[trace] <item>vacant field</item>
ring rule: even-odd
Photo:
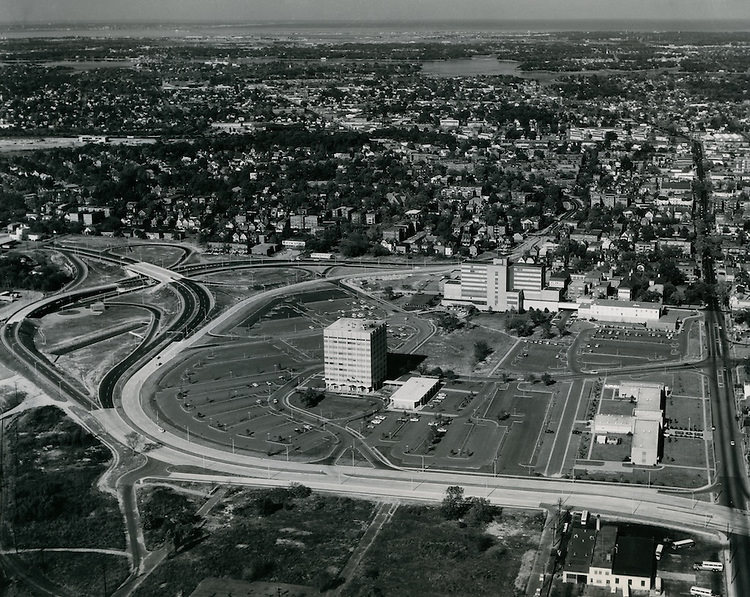
[[[82,284],[82,287],[88,287],[106,284],[114,283],[120,280],[127,278],[127,273],[124,267],[111,263],[97,260],[85,257],[78,257],[85,262],[88,268],[88,275]]]
[[[607,439],[620,440],[620,444],[601,444],[597,443],[594,436],[592,453],[591,454],[591,460],[595,461],[599,460],[604,461],[609,461],[622,462],[630,458],[632,442],[632,437],[627,435],[613,434],[607,434]]]
[[[439,292],[440,281],[440,277],[433,274],[407,274],[405,275],[396,273],[382,278],[368,279],[366,288],[371,291],[384,291],[385,287],[390,287],[394,293],[411,292]]]
[[[83,338],[105,332],[108,328],[115,328],[126,323],[138,323],[147,324],[150,320],[149,312],[137,307],[115,305],[108,307],[103,313],[97,314],[87,308],[71,309],[45,316],[41,319],[35,340],[37,347],[43,352],[53,350],[56,345],[61,345],[74,339]]]
[[[680,429],[687,429],[695,431],[701,431],[704,429],[703,420],[703,408],[704,402],[702,399],[688,398],[684,398],[669,396],[666,402],[665,415],[669,423],[671,428]]]
[[[129,244],[126,246],[122,246],[114,248],[110,251],[113,255],[119,255],[163,267],[170,267],[174,264],[186,254],[186,250],[176,246],[171,246],[155,244]]]
[[[183,594],[188,596],[205,577],[227,577],[250,581],[283,582],[310,586],[323,590],[335,585],[335,578],[345,564],[372,517],[373,504],[365,501],[319,495],[282,489],[268,490],[239,490],[225,498],[200,527],[194,531],[196,541],[179,548],[173,557],[164,561],[134,594],[139,597]],[[147,518],[159,513],[146,509],[143,515]]]
[[[548,340],[522,340],[510,354],[505,364],[508,368],[515,371],[540,373],[558,370],[565,370],[567,362],[566,354],[568,345],[560,345]]]
[[[392,519],[382,530],[358,566],[351,584],[345,588],[344,595],[505,595],[523,595],[530,568],[528,564],[535,556],[544,519],[542,514],[506,510],[486,529],[468,526],[462,528],[456,521],[446,521],[438,508],[414,506],[401,506]]]
[[[85,430],[74,423],[60,410],[54,407],[44,407],[26,412],[5,425],[5,462],[3,467],[6,485],[14,488],[13,493],[4,495],[6,513],[12,513],[14,533],[19,548],[62,547],[96,547],[125,549],[123,522],[116,499],[99,491],[95,485],[111,457],[110,452]]]
[[[60,356],[55,362],[56,366],[69,373],[76,379],[81,380],[92,396],[96,396],[99,383],[110,369],[129,355],[141,342],[141,337],[128,333],[79,349],[74,352]],[[136,333],[142,333],[142,330],[136,330]]]
[[[705,444],[704,440],[700,439],[670,437],[665,439],[664,448],[664,456],[662,460],[663,464],[670,464],[679,466],[698,467],[705,469],[706,465],[706,457]]]
[[[64,587],[73,595],[97,597],[104,595],[110,595],[130,574],[128,558],[113,555],[96,553],[54,552],[42,552],[30,553],[14,556],[22,561],[25,566],[43,575],[55,584]]]
[[[476,372],[489,372],[499,363],[515,341],[505,333],[478,327],[470,329],[464,328],[448,333],[441,331],[428,340],[420,349],[420,353],[428,355],[423,365],[429,370],[436,367],[466,375]],[[482,362],[477,362],[474,353],[476,342],[486,342],[492,351],[488,357]]]

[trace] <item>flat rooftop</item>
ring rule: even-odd
[[[633,396],[636,401],[636,408],[641,411],[661,411],[661,400],[663,388],[662,384],[648,383],[642,383],[622,382],[619,387],[619,393],[621,397]]]
[[[660,426],[660,421],[641,419],[636,419],[632,439],[632,448],[649,449],[656,449],[658,446]]]
[[[593,556],[597,533],[595,529],[584,528],[579,525],[574,525],[571,531],[570,539],[568,544],[564,570],[569,572],[584,573],[588,573]]]
[[[618,536],[617,541],[612,569],[614,574],[628,576],[652,578],[654,574],[655,562],[654,554],[655,546],[653,537],[625,536]]]
[[[612,568],[613,553],[617,536],[617,527],[608,525],[602,525],[595,542],[595,546],[591,563],[591,567],[602,568]]]
[[[592,303],[593,305],[609,307],[630,308],[637,308],[658,310],[662,309],[660,303],[639,302],[611,299],[596,298]]]
[[[381,320],[350,318],[341,318],[336,321],[325,328],[325,333],[339,333],[343,334],[352,333],[371,334],[372,332],[385,324],[385,322]]]
[[[404,400],[409,400],[420,401],[426,394],[432,390],[440,383],[438,378],[424,377],[415,377],[409,379],[395,391],[391,397],[392,401],[397,402]]]

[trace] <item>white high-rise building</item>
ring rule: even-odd
[[[387,333],[385,321],[368,320],[351,318],[341,318],[329,326],[324,331],[324,357],[326,386],[330,391],[352,393],[366,393],[379,389],[386,377],[387,359]]]

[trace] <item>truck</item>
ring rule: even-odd
[[[661,560],[662,555],[664,547],[664,543],[659,543],[656,548],[655,553],[655,558],[657,561]]]

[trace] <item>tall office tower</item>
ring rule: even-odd
[[[365,393],[379,389],[386,377],[387,357],[387,333],[385,321],[366,320],[351,318],[341,318],[329,326],[324,331],[324,357],[326,386],[330,391],[352,393]]]

